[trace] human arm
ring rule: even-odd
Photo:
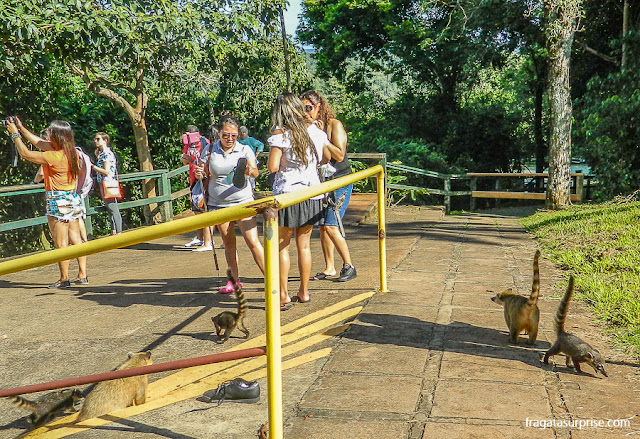
[[[329,150],[331,154],[331,158],[339,162],[343,161],[346,154],[348,137],[347,139],[347,134],[342,123],[336,119],[332,119],[328,122],[327,131],[327,135],[330,141]]]
[[[33,163],[43,165],[48,163],[45,158],[42,152],[37,151],[33,151],[27,148],[16,125],[15,120],[9,119],[8,118],[6,128],[10,135],[16,147],[18,154],[24,159]]]
[[[253,145],[255,149],[255,153],[257,154],[264,151],[264,143],[254,138],[252,138],[253,140]]]
[[[19,133],[28,141],[37,148],[43,151],[49,151],[54,150],[50,142],[34,134],[27,129],[22,123],[18,116],[14,116],[14,121]]]
[[[103,176],[108,176],[111,162],[108,158],[105,158],[102,163],[103,168],[97,165],[92,165],[92,169]],[[98,156],[99,158],[99,153]]]
[[[267,166],[269,173],[276,173],[279,169],[283,151],[281,148],[275,147],[271,147],[269,153],[268,161]]]
[[[44,172],[42,166],[40,166],[34,178],[33,183],[36,184],[40,183],[44,181]]]

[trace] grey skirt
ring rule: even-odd
[[[297,228],[310,225],[318,225],[325,215],[325,210],[323,206],[322,200],[305,200],[300,203],[284,208],[279,211],[278,222],[280,227]]]

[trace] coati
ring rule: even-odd
[[[509,289],[496,294],[491,300],[503,306],[505,319],[507,325],[509,329],[509,338],[511,343],[517,344],[521,332],[526,330],[528,334],[528,344],[533,345],[537,338],[540,312],[537,303],[539,295],[540,280],[539,271],[539,262],[540,252],[538,249],[534,255],[533,266],[533,274],[532,291],[529,298],[514,293]]]
[[[553,346],[547,351],[544,357],[544,363],[548,363],[549,357],[562,353],[566,356],[566,363],[567,367],[571,367],[571,361],[577,372],[581,373],[580,362],[586,362],[594,369],[596,373],[600,372],[606,377],[608,377],[604,367],[605,362],[598,350],[592,347],[587,343],[575,336],[564,331],[564,325],[568,309],[568,305],[574,290],[574,277],[571,275],[567,290],[558,308],[554,321],[554,328],[557,335],[557,339]]]
[[[224,311],[211,318],[216,330],[216,334],[218,337],[218,343],[223,343],[228,340],[233,330],[237,328],[245,334],[244,339],[249,338],[249,332],[244,325],[243,321],[247,308],[247,302],[241,287],[239,285],[229,269],[227,273],[229,280],[233,283],[237,300],[238,308],[238,312],[236,313],[228,311]],[[220,335],[223,328],[225,331],[222,339]]]
[[[148,379],[146,375],[142,375],[99,382],[87,396],[78,416],[77,420],[81,421],[92,418],[134,405],[139,405],[145,403]],[[144,366],[152,364],[151,355],[151,351],[136,353],[129,353],[127,360],[114,370],[120,370]]]
[[[10,397],[16,405],[32,411],[28,419],[36,428],[46,424],[59,414],[69,411],[75,412],[74,403],[82,398],[82,393],[77,389],[65,389],[49,393],[40,397],[35,402],[19,396],[14,396]]]

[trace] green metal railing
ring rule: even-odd
[[[189,187],[173,192],[171,190],[171,179],[189,171],[186,165],[174,170],[165,170],[161,169],[145,172],[138,172],[118,175],[120,183],[133,183],[149,179],[156,179],[156,190],[157,194],[155,197],[124,201],[118,201],[120,210],[124,210],[152,204],[158,204],[160,213],[164,221],[170,220],[173,215],[173,200],[189,194]],[[20,196],[28,194],[42,194],[43,201],[41,205],[44,211],[44,184],[28,184],[22,185],[0,187],[0,197]],[[45,215],[37,217],[6,222],[0,224],[0,232],[14,230],[48,223]],[[89,196],[84,202],[87,208],[86,228],[89,235],[93,235],[93,229],[91,216],[95,215],[104,210],[104,206],[88,206]]]

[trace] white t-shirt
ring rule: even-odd
[[[276,147],[282,149],[282,156],[279,168],[275,176],[273,187],[273,194],[276,195],[306,188],[320,183],[317,170],[318,159],[322,160],[323,154],[323,147],[330,143],[325,132],[321,130],[316,125],[310,125],[307,130],[316,149],[317,155],[311,150],[307,150],[307,156],[308,162],[307,166],[303,165],[296,156],[291,144],[289,131],[270,136],[267,140],[269,147]],[[323,198],[323,195],[319,195],[311,199],[317,200]]]
[[[245,158],[249,161],[255,163],[255,155],[249,146],[236,142],[233,148],[227,153],[223,152],[219,141],[214,144],[202,149],[200,159],[205,164],[210,151],[209,168],[210,176],[208,188],[208,194],[207,205],[217,207],[228,207],[234,205],[240,204],[254,200],[253,189],[246,179],[245,184],[242,188],[236,188],[228,177],[237,165],[240,158]]]

